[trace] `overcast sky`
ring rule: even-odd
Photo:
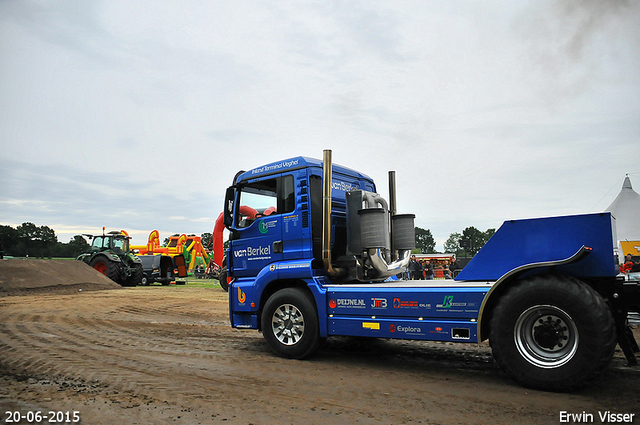
[[[150,231],[159,229],[161,240],[175,233],[209,233],[222,207],[224,191],[237,171],[300,155],[321,158],[323,149],[333,149],[333,162],[356,169],[375,178],[380,193],[388,199],[387,170],[397,171],[399,213],[416,213],[416,226],[431,229],[440,251],[448,236],[467,227],[496,228],[507,219],[604,211],[619,192],[627,172],[637,191],[640,185],[640,1],[634,1],[336,1],[90,1],[0,0],[0,224],[15,226],[27,221],[53,228],[61,242],[68,242],[75,234],[125,229],[134,237],[133,244],[144,244]]]

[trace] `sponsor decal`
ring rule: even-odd
[[[309,267],[308,263],[296,263],[292,264],[278,264],[277,267],[280,270],[296,269],[307,268]]]
[[[362,325],[363,328],[367,329],[376,330],[380,330],[380,323],[367,322],[363,322]]]
[[[442,308],[451,308],[452,306],[453,298],[455,297],[451,296],[445,296],[443,301]]]
[[[299,161],[297,158],[296,160],[284,161],[277,163],[268,165],[258,168],[251,170],[251,174],[257,174],[284,169],[298,165]]]
[[[339,299],[335,300],[336,302],[336,307],[339,308],[366,308],[366,304],[364,299],[357,299],[348,298],[344,299]]]
[[[238,286],[238,300],[240,304],[244,304],[246,300],[246,295]]]
[[[341,191],[346,192],[359,189],[359,185],[355,184],[355,185],[350,183],[335,181],[336,180],[332,181],[332,189]]]
[[[458,303],[454,302],[454,296],[452,295],[445,295],[442,303],[436,305],[437,308],[450,309],[453,307],[464,307],[468,304],[466,303]]]
[[[392,324],[388,326],[391,333],[400,332],[398,333],[413,334],[422,334],[422,330],[420,327],[416,327],[409,325],[398,325]]]
[[[422,332],[421,328],[417,327],[409,326],[397,326],[397,330],[398,332],[409,333],[422,333]]]
[[[372,301],[371,308],[379,308],[386,309],[387,307],[387,299],[385,298],[372,298],[371,301]]]
[[[260,233],[264,234],[268,233],[269,229],[275,227],[277,222],[278,221],[275,220],[271,221],[263,221],[259,223],[258,228],[260,232]]]
[[[394,298],[393,301],[393,307],[396,308],[418,308],[418,301],[411,301],[403,300],[399,298]]]
[[[276,265],[275,264],[271,264],[269,268],[269,269],[271,272],[275,271],[276,267]]]
[[[337,301],[335,299],[331,299],[329,302],[329,306],[331,309],[335,309],[337,306]]]
[[[442,332],[443,328],[441,327],[437,327],[434,329],[438,332]]]
[[[244,249],[239,249],[234,251],[234,258],[240,258],[249,257],[250,260],[257,259],[261,259],[270,258],[271,252],[271,246],[269,245],[265,247],[262,246],[256,247],[249,246]]]

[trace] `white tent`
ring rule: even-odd
[[[612,214],[616,219],[616,224],[618,241],[623,253],[627,254],[640,255],[640,194],[634,191],[628,174],[623,183],[620,193],[606,210]]]

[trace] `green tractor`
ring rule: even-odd
[[[82,234],[91,241],[90,251],[79,255],[76,259],[84,262],[117,283],[123,286],[135,286],[143,281],[143,270],[141,260],[131,253],[129,247],[129,241],[130,237],[118,231],[112,231],[102,235],[96,235]]]

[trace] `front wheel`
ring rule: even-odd
[[[615,325],[610,310],[600,295],[587,285],[572,278],[555,276],[539,276],[524,281],[509,289],[500,300],[493,314],[489,339],[494,357],[502,369],[523,385],[544,390],[563,391],[575,389],[591,382],[606,366],[612,358],[616,342]]]
[[[285,288],[272,295],[266,303],[261,316],[263,336],[269,346],[274,352],[282,357],[300,359],[308,357],[314,353],[320,346],[321,340],[319,333],[318,317],[313,299],[308,292],[300,288]]]
[[[141,264],[134,264],[131,270],[131,275],[124,281],[123,286],[130,286],[132,287],[137,285],[142,282],[144,278],[144,274],[143,269]]]
[[[220,272],[218,278],[221,288],[226,292],[228,292],[229,284],[228,273],[226,268],[223,268]]]

